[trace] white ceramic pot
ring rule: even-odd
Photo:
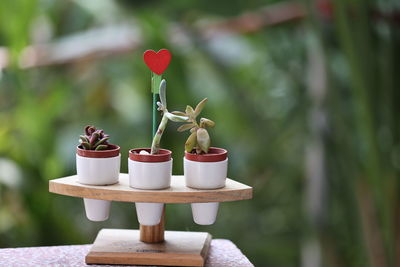
[[[76,165],[78,181],[80,183],[90,185],[108,185],[117,183],[118,181],[120,169],[120,162],[121,156],[119,152],[120,148],[114,145],[110,145],[114,149],[100,151],[84,150],[78,147],[76,157]]]
[[[115,157],[107,158],[95,158],[83,157],[76,154],[76,163],[78,182],[83,184],[92,185],[108,185],[117,183],[118,181],[120,169],[120,162],[121,156],[119,155]]]
[[[225,187],[226,177],[227,179],[228,158],[222,161],[212,162],[201,162],[189,160],[184,157],[184,174],[185,178],[186,186],[197,189],[216,189]]]
[[[193,219],[196,224],[203,225],[210,225],[215,223],[218,211],[219,206],[219,202],[211,202],[209,203],[191,203],[192,213]]]
[[[87,218],[92,221],[96,221],[96,222],[100,221],[104,221],[108,219],[109,218],[109,214],[111,203],[111,201],[94,199],[90,199],[84,198],[84,204]]]
[[[185,152],[184,163],[184,173],[186,186],[197,189],[204,190],[211,190],[225,187],[226,180],[227,176],[228,164],[227,150],[219,148],[210,148],[208,154],[198,154],[200,155]],[[218,212],[219,204],[218,202],[214,202],[210,203],[192,203],[191,205],[194,222],[201,225],[210,225],[214,223]]]
[[[139,189],[156,190],[168,188],[170,187],[172,171],[172,166],[173,158],[165,162],[142,162],[136,161],[129,159],[128,165],[129,173],[129,183],[131,187]]]
[[[154,225],[158,225],[160,222],[163,210],[164,204],[165,203],[141,203],[137,202],[136,204],[135,202],[136,211],[139,223],[142,225],[150,226]]]
[[[85,150],[78,147],[77,150],[76,159],[77,179],[79,183],[96,186],[103,185],[108,185],[117,183],[118,181],[120,169],[120,147],[115,145],[110,145],[108,150],[97,151],[89,150]],[[111,203],[111,201],[85,198],[84,203],[87,218],[92,221],[103,221],[108,219]]]
[[[140,154],[140,151],[150,152],[150,149],[146,148],[142,148],[140,149],[133,149],[129,151],[128,167],[129,171],[129,181],[130,187],[146,190],[159,190],[169,188],[171,183],[172,169],[172,164],[173,160],[171,156],[172,152],[161,148],[159,154],[154,155],[148,154]],[[156,225],[160,222],[164,205],[163,203],[135,203],[138,220],[141,225]]]
[[[227,151],[224,149],[211,147],[208,154],[198,154],[200,155],[185,152],[184,163],[184,174],[185,178],[186,186],[197,189],[216,189],[224,187],[226,182],[228,165]]]

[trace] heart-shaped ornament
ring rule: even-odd
[[[159,75],[161,75],[167,68],[170,63],[172,57],[170,52],[166,49],[162,49],[157,52],[153,50],[149,50],[145,51],[144,56],[144,60],[145,64],[149,67],[151,71]]]

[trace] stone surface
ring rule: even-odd
[[[70,246],[33,247],[25,248],[10,248],[0,249],[0,266],[14,267],[21,266],[27,267],[46,266],[60,267],[65,266],[87,266],[84,261],[85,257],[89,250],[91,245],[72,245]],[[217,266],[242,267],[254,266],[231,241],[222,239],[215,239],[212,240],[210,249],[206,263],[207,267]],[[92,266],[117,266],[115,265],[89,265]]]

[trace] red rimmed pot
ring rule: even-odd
[[[198,154],[185,152],[184,163],[184,173],[186,184],[186,186],[197,189],[216,189],[224,187],[227,175],[228,159],[227,154],[227,150],[221,148],[209,147],[209,153],[205,154]]]
[[[86,150],[78,146],[76,152],[76,166],[77,170],[78,182],[89,185],[108,185],[117,183],[118,181],[120,169],[120,147],[116,145],[109,144],[107,150],[98,151],[92,150]]]
[[[198,154],[185,152],[184,163],[184,173],[186,186],[197,189],[208,190],[216,189],[225,187],[228,165],[228,154],[227,150],[221,148],[211,147],[207,154]],[[201,225],[210,225],[214,223],[218,212],[219,204],[218,202],[212,202],[208,203],[192,203],[191,205],[194,222]]]
[[[172,169],[172,153],[170,150],[160,149],[159,153],[154,155],[150,155],[151,148],[138,148],[136,149],[131,149],[129,152],[128,166],[129,170],[129,180],[130,186],[137,189],[154,190],[169,188],[171,183]],[[164,203],[135,203],[139,223],[143,225],[156,225],[160,222]],[[140,154],[141,151],[145,151],[149,154]]]
[[[120,146],[109,144],[107,150],[98,151],[90,150],[86,150],[78,146],[76,152],[76,165],[78,181],[80,183],[90,185],[109,185],[117,183],[118,181],[120,169]],[[85,199],[84,200],[86,215],[89,220],[94,221],[103,221],[108,219],[111,201],[92,199]]]

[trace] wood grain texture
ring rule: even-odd
[[[186,187],[183,176],[173,176],[171,182],[171,188],[160,190],[146,190],[136,189],[129,187],[129,175],[121,173],[119,179],[119,183],[113,185],[103,186],[95,186],[85,185],[78,183],[76,175],[52,180],[49,181],[49,191],[58,194],[76,197],[98,199],[127,202],[141,202],[164,203],[193,203],[216,202],[223,202],[243,200],[252,198],[252,187],[246,185],[230,179],[227,179],[225,188],[210,190],[199,190]]]
[[[211,238],[210,234],[203,232],[191,232],[169,231],[165,231],[165,242],[150,244],[139,241],[139,230],[102,229],[99,233],[91,249],[86,257],[86,264],[121,264],[144,265],[181,266],[204,266],[205,260],[210,246]]]
[[[147,243],[156,243],[163,242],[164,240],[165,220],[165,206],[164,204],[163,212],[162,214],[160,223],[157,225],[151,226],[145,225],[141,225],[140,223],[140,241]]]

